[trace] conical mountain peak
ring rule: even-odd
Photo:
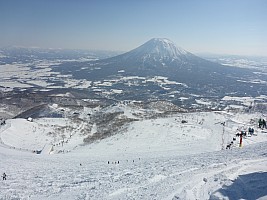
[[[196,56],[177,46],[175,43],[168,39],[164,38],[153,38],[148,41],[140,46],[128,52],[106,60],[107,62],[118,63],[127,65],[132,64],[142,66],[160,66],[179,65],[184,64],[190,62],[190,60],[195,58]]]
[[[170,40],[166,38],[153,38],[136,49],[137,51],[138,49],[143,51],[143,53],[147,53],[158,54],[158,56],[163,57],[168,57],[174,59],[174,58],[178,58],[181,56],[188,54],[190,52],[188,52],[181,48],[177,46],[176,45],[175,43]]]

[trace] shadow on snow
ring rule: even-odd
[[[257,199],[259,198],[267,195],[267,172],[254,172],[256,173],[247,174],[238,176],[233,182],[234,183],[228,186],[224,186],[220,189],[216,191],[210,196],[210,200],[213,200],[222,199],[215,194],[219,194],[218,193],[225,197],[228,197],[229,200],[244,199],[252,200],[253,199]]]

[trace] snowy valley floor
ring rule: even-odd
[[[84,146],[65,154],[36,154],[10,149],[4,144],[0,143],[0,173],[7,173],[7,181],[0,181],[0,199],[24,199],[37,200],[72,199],[76,200],[89,199],[183,199],[228,199],[232,200],[239,199],[267,199],[267,133],[257,130],[257,135],[244,139],[244,146],[240,149],[237,144],[230,150],[220,150],[221,134],[222,127],[214,124],[222,120],[221,116],[207,114],[207,118],[202,125],[183,127],[186,125],[175,125],[175,117],[171,118],[137,122],[130,127],[128,133],[119,134],[95,144]],[[14,139],[10,133],[15,130],[17,121],[12,121],[10,127],[2,131],[1,135],[3,140],[13,146],[22,147]],[[236,128],[236,124],[246,124],[253,115],[244,116],[233,116],[231,122],[229,121],[227,127],[229,131]],[[214,130],[204,123],[213,119]],[[175,130],[182,133],[179,137],[174,135]],[[142,131],[137,128],[148,127],[150,122],[150,127]],[[199,131],[205,133],[201,136],[196,136]],[[188,140],[190,134],[195,141]],[[167,128],[166,136],[163,127]],[[154,134],[148,130],[152,129]],[[192,119],[188,115],[187,119]],[[215,135],[218,131],[217,138]]]

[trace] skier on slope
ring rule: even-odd
[[[3,176],[3,180],[6,180],[6,175],[7,177],[6,173],[3,173],[2,178]]]
[[[252,130],[249,126],[248,133],[249,131],[249,135],[252,135]]]
[[[266,128],[266,122],[263,118],[262,123],[262,128]]]
[[[258,122],[259,128],[262,128],[262,119],[260,118]]]
[[[254,128],[251,128],[251,135],[255,134],[254,133]]]
[[[261,118],[260,118],[258,122],[259,126],[260,129],[262,124]]]

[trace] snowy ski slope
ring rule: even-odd
[[[79,131],[82,125],[77,126],[68,142],[61,146],[54,146],[52,150],[48,146],[57,143],[60,137],[52,137],[49,133],[54,131],[56,125],[64,127],[69,122],[64,119],[37,119],[32,122],[22,119],[16,119],[8,120],[5,126],[1,126],[0,161],[1,173],[5,172],[8,180],[0,182],[0,199],[112,199],[260,199],[267,199],[267,133],[256,127],[255,119],[263,116],[259,113],[237,113],[215,112],[198,113],[176,114],[166,118],[150,119],[138,121],[131,123],[127,130],[110,137],[89,145],[83,145],[82,141],[83,137]],[[232,140],[238,130],[244,130],[249,127],[255,127],[255,135],[244,139],[242,148],[238,147],[239,137],[234,143],[234,148],[225,151],[226,144]],[[31,152],[42,148],[46,150],[39,155]],[[223,133],[222,122],[226,122]],[[180,122],[185,119],[187,123]]]

